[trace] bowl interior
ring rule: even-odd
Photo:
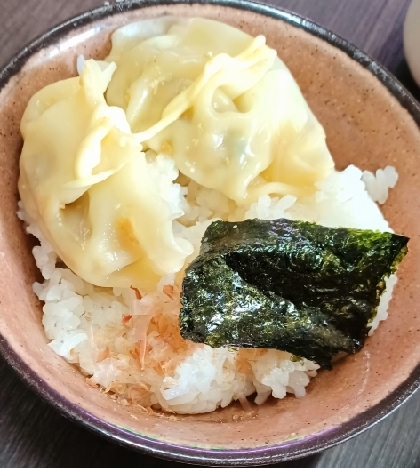
[[[176,453],[178,449],[160,443],[197,448],[200,456],[210,449],[234,450],[251,449],[242,457],[245,464],[251,461],[253,450],[280,446],[276,453],[285,457],[295,450],[316,445],[318,436],[331,434],[331,441],[345,437],[344,430],[340,433],[334,428],[362,424],[364,412],[380,402],[408,379],[420,360],[420,314],[416,311],[420,296],[419,277],[420,259],[420,224],[417,219],[420,203],[418,194],[420,133],[412,118],[383,85],[365,69],[342,52],[316,37],[285,22],[250,11],[215,5],[171,5],[151,6],[96,19],[84,26],[75,27],[63,37],[55,37],[38,50],[0,92],[0,163],[1,167],[0,242],[1,288],[0,337],[7,355],[27,378],[35,379],[40,390],[73,417],[83,420],[97,429],[133,446],[151,446],[141,435],[151,440],[155,453],[167,451]],[[372,171],[390,164],[396,166],[400,178],[382,210],[395,231],[410,237],[410,252],[399,271],[400,278],[389,310],[390,315],[361,352],[338,363],[332,372],[323,371],[308,387],[308,396],[300,399],[290,397],[254,408],[253,414],[244,413],[236,404],[214,413],[189,416],[150,415],[136,408],[116,404],[109,396],[87,385],[84,376],[48,348],[41,323],[42,309],[31,289],[37,275],[30,249],[30,242],[16,216],[18,196],[17,185],[21,144],[19,122],[29,98],[46,84],[75,75],[76,56],[81,53],[90,58],[102,58],[108,53],[110,33],[118,26],[138,19],[157,17],[165,14],[207,17],[224,21],[253,35],[264,34],[292,72],[316,116],[325,127],[328,145],[340,170],[350,164]]]

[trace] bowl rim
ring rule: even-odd
[[[72,403],[44,381],[26,364],[0,331],[0,354],[15,371],[24,383],[37,393],[42,399],[60,411],[64,416],[99,435],[128,448],[169,460],[211,466],[257,466],[295,459],[315,454],[346,441],[378,423],[397,409],[418,390],[420,383],[420,363],[415,367],[409,377],[383,400],[343,424],[315,434],[275,445],[246,449],[221,450],[200,448],[161,441],[116,426],[96,417],[78,405]],[[302,29],[344,52],[378,79],[408,112],[420,128],[420,105],[397,79],[383,66],[346,40],[314,22],[292,12],[276,7],[247,0],[135,0],[111,5],[104,5],[78,15],[61,23],[33,40],[11,59],[0,72],[0,93],[13,76],[17,75],[32,55],[58,40],[74,29],[113,15],[159,5],[190,4],[210,4],[248,11],[286,22],[292,26]]]

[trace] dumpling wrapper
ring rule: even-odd
[[[86,281],[99,286],[126,287],[134,286],[143,291],[153,290],[161,276],[178,272],[193,249],[190,243],[173,235],[172,222],[174,216],[168,203],[161,197],[138,139],[132,134],[123,110],[106,104],[104,94],[116,66],[112,63],[86,61],[82,77],[69,79],[48,86],[32,97],[22,119],[21,127],[24,143],[20,161],[19,189],[22,201],[30,219],[37,222],[44,235],[67,266]]]
[[[144,146],[157,152],[172,155],[180,172],[207,188],[217,189],[241,205],[255,201],[262,195],[271,194],[281,195],[290,194],[298,196],[315,190],[314,183],[324,178],[333,170],[334,164],[326,144],[324,131],[309,108],[290,72],[272,49],[265,45],[264,37],[254,38],[237,29],[219,22],[202,19],[184,19],[166,17],[130,24],[117,30],[112,37],[112,49],[107,60],[116,62],[117,68],[108,87],[107,100],[109,104],[123,108],[129,124]]]
[[[144,291],[152,290],[161,276],[180,271],[193,249],[189,242],[174,235],[171,222],[182,214],[174,212],[167,194],[162,194],[161,180],[157,181],[142,149],[170,155],[181,172],[205,187],[216,188],[239,204],[253,201],[263,194],[301,194],[314,189],[314,183],[328,174],[334,166],[325,143],[325,133],[309,109],[290,73],[262,37],[253,38],[225,24],[201,19],[181,19],[166,17],[127,25],[114,33],[112,50],[106,62],[86,61],[82,77],[69,79],[46,87],[31,99],[21,122],[21,130],[25,141],[21,156],[19,188],[22,201],[30,219],[36,222],[61,259],[77,274],[88,282],[101,286],[123,287],[134,286]],[[167,184],[172,187],[176,174]]]

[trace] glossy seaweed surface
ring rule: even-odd
[[[331,368],[332,357],[339,352],[354,353],[363,347],[371,318],[375,315],[381,295],[385,289],[385,278],[394,271],[407,251],[408,237],[375,231],[343,228],[333,229],[306,222],[285,220],[266,221],[254,219],[236,223],[216,221],[206,230],[200,254],[187,270],[182,293],[181,332],[184,338],[218,347],[227,345],[244,347],[277,348],[314,361],[326,368]]]

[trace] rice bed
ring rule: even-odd
[[[145,294],[132,289],[99,288],[84,281],[67,268],[60,267],[60,261],[36,225],[30,224],[21,205],[18,216],[26,223],[27,232],[37,237],[41,243],[33,251],[37,266],[42,272],[44,283],[34,283],[33,289],[40,300],[44,301],[42,322],[51,348],[69,362],[78,366],[85,375],[88,384],[101,387],[123,403],[178,413],[210,412],[237,399],[246,407],[248,396],[255,394],[255,403],[263,404],[271,394],[274,398],[284,398],[288,393],[300,397],[304,396],[310,379],[316,376],[318,365],[306,359],[292,362],[290,353],[277,350],[255,349],[234,350],[223,348],[217,349],[183,340],[179,333],[180,286],[173,276],[163,277],[153,293]],[[176,235],[191,241],[196,249],[189,261],[198,253],[202,236],[207,226],[215,219],[238,221],[251,218],[270,219],[284,218],[311,221],[328,227],[349,227],[391,231],[376,202],[385,203],[389,189],[395,186],[397,174],[394,168],[388,167],[373,174],[351,166],[342,172],[335,172],[317,184],[317,190],[313,195],[299,199],[289,195],[280,198],[264,196],[250,206],[238,207],[219,192],[201,187],[191,181],[184,186],[174,182],[179,175],[171,158],[161,154],[149,163],[163,198],[170,202],[174,217],[173,228]],[[383,294],[378,312],[371,325],[370,335],[382,320],[386,319],[388,305],[397,277],[392,274],[387,280],[387,291]]]

